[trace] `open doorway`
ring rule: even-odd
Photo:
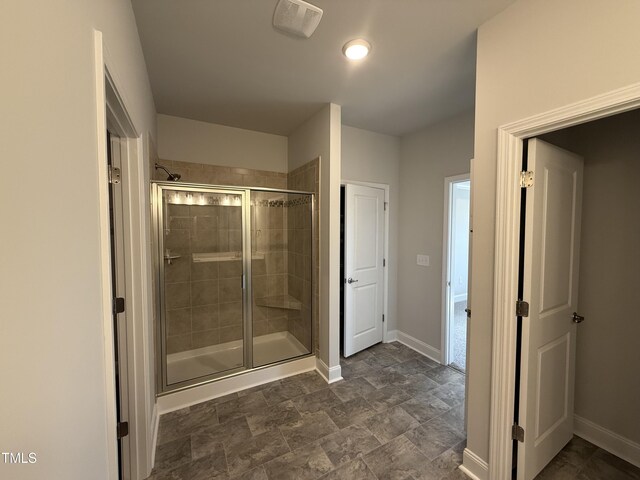
[[[445,178],[445,198],[443,256],[444,299],[443,303],[444,323],[444,363],[462,372],[466,371],[467,349],[467,315],[469,256],[470,184],[470,178],[468,174]]]

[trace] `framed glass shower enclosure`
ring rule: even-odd
[[[152,182],[152,216],[154,227],[156,317],[158,393],[162,394],[311,354],[312,350],[312,269],[314,264],[313,239],[314,194],[307,192],[204,185],[169,182]]]

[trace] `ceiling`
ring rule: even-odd
[[[272,19],[277,0],[132,0],[157,110],[160,113],[286,136],[329,101],[341,105],[344,124],[381,133],[403,135],[472,107],[475,87],[475,32],[478,26],[508,6],[513,0],[309,0],[325,11],[316,32],[308,39],[290,36],[273,28]],[[342,47],[349,39],[366,38],[373,45],[369,57],[358,63],[349,62],[342,54]]]

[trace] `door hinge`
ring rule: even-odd
[[[385,316],[383,313],[382,317],[382,321],[385,322]]]
[[[117,167],[111,166],[110,165],[108,171],[109,183],[112,184],[119,184],[121,181],[121,169]]]
[[[386,211],[388,207],[388,202],[384,202],[384,211]]]
[[[517,302],[516,300],[516,316],[524,317],[528,317],[529,315],[529,306],[528,302],[522,300],[518,300]]]
[[[113,301],[113,314],[117,314],[121,313],[125,311],[125,299],[122,297],[115,297]]]
[[[383,267],[386,267],[386,259],[383,258]]]
[[[465,310],[467,318],[471,318],[471,309],[469,308],[465,308]]]
[[[533,186],[534,184],[534,172],[532,171],[521,171],[520,174],[520,187],[523,188],[528,188]]]
[[[117,427],[117,439],[121,439],[129,434],[129,426],[128,422],[118,422]]]
[[[524,438],[525,432],[523,428],[517,424],[512,425],[512,438],[513,440],[517,440],[519,442],[524,442]]]

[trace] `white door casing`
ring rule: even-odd
[[[358,185],[346,184],[345,233],[345,304],[344,339],[343,352],[345,356],[349,356],[383,340],[384,270],[383,266],[384,252],[384,211],[385,193],[382,189]]]
[[[581,157],[534,138],[529,143],[528,170],[534,172],[533,186],[526,189],[526,196],[523,299],[529,302],[529,316],[522,319],[522,335],[520,405],[520,425],[524,430],[524,443],[518,450],[518,480],[532,480],[569,441],[573,434],[573,415],[576,327],[571,317],[577,308],[583,162]]]

